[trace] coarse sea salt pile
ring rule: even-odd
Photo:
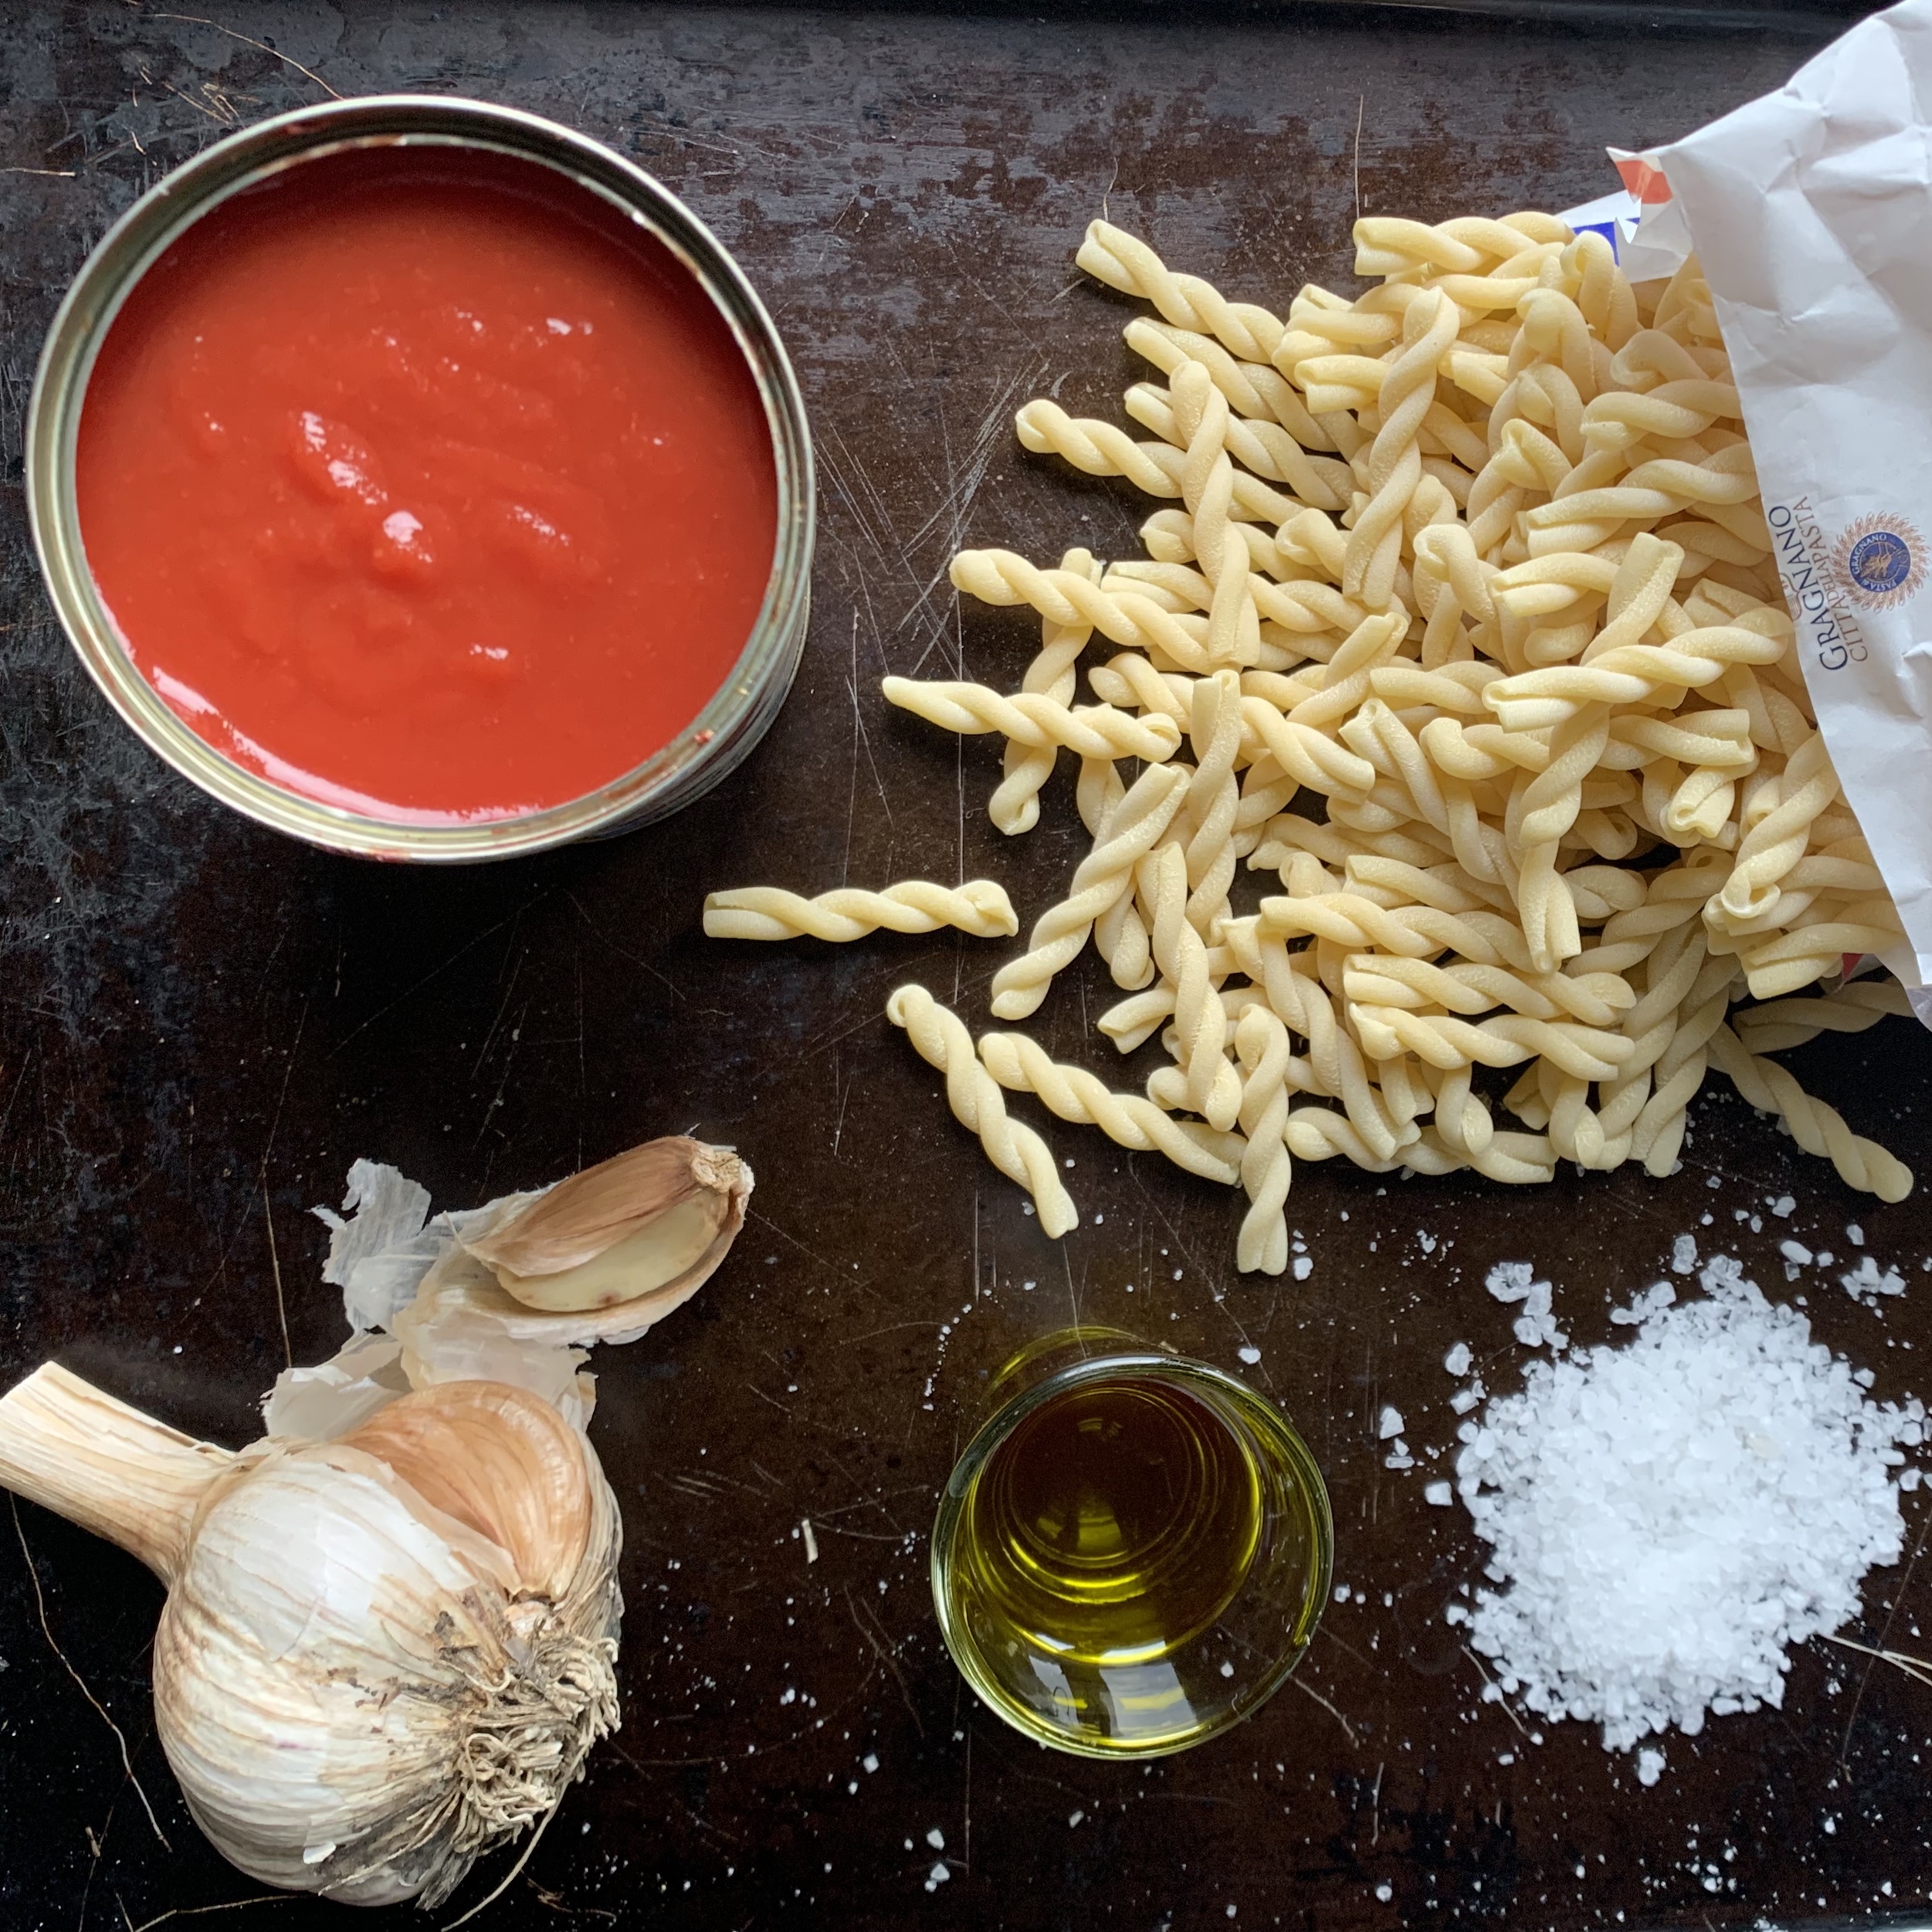
[[[1695,1735],[1706,1717],[1781,1704],[1789,1646],[1835,1629],[1856,1614],[1865,1570],[1900,1557],[1903,1524],[1892,1473],[1925,1438],[1923,1404],[1875,1405],[1865,1398],[1871,1379],[1814,1342],[1801,1312],[1769,1303],[1734,1259],[1717,1256],[1700,1274],[1705,1298],[1674,1303],[1650,1293],[1630,1341],[1528,1365],[1523,1388],[1460,1425],[1459,1493],[1493,1553],[1486,1573],[1496,1585],[1448,1612],[1496,1666],[1496,1687],[1537,1713],[1599,1721],[1606,1749],[1625,1749],[1670,1725]]]

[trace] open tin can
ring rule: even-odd
[[[124,720],[161,758],[211,795],[260,823],[326,849],[361,856],[436,863],[506,857],[629,829],[667,815],[713,786],[744,758],[771,724],[793,680],[806,629],[815,517],[813,460],[808,425],[795,376],[770,317],[736,262],[699,219],[654,178],[601,144],[534,115],[467,100],[397,94],[345,100],[272,117],[215,144],[147,192],[110,230],[85,263],[57,312],[39,361],[28,419],[25,483],[32,537],[53,606],[89,673]],[[304,163],[350,149],[473,149],[538,164],[616,209],[667,249],[707,296],[744,357],[769,424],[776,487],[776,541],[762,602],[730,673],[690,724],[632,769],[568,802],[511,815],[429,825],[391,822],[297,794],[235,761],[192,730],[163,700],[132,659],[90,570],[80,526],[76,465],[81,417],[93,363],[121,307],[141,277],[196,221],[232,196]]]

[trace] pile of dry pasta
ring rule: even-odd
[[[1289,1258],[1283,1205],[1295,1158],[1541,1181],[1558,1161],[1669,1172],[1709,1065],[1856,1187],[1896,1200],[1912,1175],[1764,1056],[1906,1008],[1896,985],[1859,978],[1818,997],[1789,998],[1900,937],[1898,917],[1839,788],[1807,695],[1713,309],[1694,259],[1666,284],[1632,288],[1604,237],[1528,214],[1440,224],[1369,217],[1356,224],[1357,273],[1381,280],[1354,301],[1309,286],[1280,317],[1168,269],[1144,243],[1096,222],[1077,259],[1099,280],[1153,304],[1125,338],[1167,381],[1136,384],[1124,406],[1144,437],[1034,401],[1017,418],[1022,442],[1164,500],[1142,528],[1146,558],[1103,564],[1076,549],[1047,568],[1004,550],[964,551],[951,568],[962,592],[1039,613],[1043,642],[1013,695],[971,683],[886,680],[887,698],[946,728],[1008,740],[991,815],[1003,832],[1028,830],[1061,749],[1080,758],[1077,800],[1093,846],[992,988],[998,1019],[1024,1020],[1091,938],[1125,995],[1098,1027],[1124,1053],[1158,1032],[1171,1058],[1136,1094],[1052,1059],[1022,1032],[971,1035],[920,987],[900,988],[888,1012],[947,1079],[951,1105],[1059,1234],[1078,1219],[1044,1142],[1005,1110],[1008,1090],[1248,1193],[1239,1264],[1278,1273]],[[1017,927],[1003,893],[981,880],[954,891],[923,882],[813,902],[768,890],[713,895],[707,929],[746,935]],[[1280,878],[1253,917],[1235,917],[1229,897],[1238,860]],[[1512,1069],[1498,1123],[1482,1068]],[[1096,703],[1074,703],[1083,663]]]

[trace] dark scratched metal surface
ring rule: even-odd
[[[1133,1926],[1742,1924],[1916,1907],[1930,1883],[1922,1758],[1932,1692],[1818,1645],[1795,1659],[1785,1707],[1672,1738],[1654,1790],[1579,1725],[1524,1727],[1495,1706],[1441,1611],[1481,1564],[1463,1517],[1421,1499],[1453,1429],[1442,1352],[1467,1338],[1493,1388],[1512,1385],[1520,1358],[1480,1278],[1496,1259],[1527,1257],[1555,1275],[1565,1325],[1590,1341],[1686,1229],[1811,1304],[1822,1335],[1876,1369],[1880,1396],[1932,1391],[1932,1208],[1860,1200],[1724,1091],[1703,1101],[1679,1177],[1561,1179],[1540,1194],[1304,1168],[1290,1205],[1315,1263],[1305,1284],[1235,1276],[1235,1199],[1083,1133],[1053,1128],[1086,1224],[1056,1249],[947,1113],[934,1079],[880,1017],[890,987],[917,976],[980,1023],[998,945],[886,939],[843,950],[707,946],[697,929],[706,886],[993,875],[1037,912],[1081,849],[1065,774],[1030,839],[1003,841],[985,818],[998,754],[890,713],[876,694],[885,669],[1016,678],[1031,646],[1025,621],[955,608],[942,568],[957,541],[1126,551],[1144,505],[1016,452],[1009,413],[1036,388],[1098,412],[1137,374],[1117,340],[1127,305],[1081,283],[1069,263],[1084,222],[1103,206],[1180,264],[1280,305],[1305,278],[1346,282],[1355,208],[1425,216],[1574,202],[1610,185],[1601,148],[1670,137],[1782,80],[1830,23],[1671,26],[1657,13],[1539,25],[1417,11],[827,12],[599,6],[93,4],[10,6],[0,22],[0,393],[8,465],[0,620],[0,1374],[53,1356],[179,1425],[239,1443],[273,1374],[340,1340],[310,1205],[336,1198],[353,1157],[391,1160],[456,1206],[543,1180],[650,1134],[687,1129],[741,1146],[761,1177],[754,1217],[728,1266],[691,1306],[629,1350],[605,1352],[595,1435],[626,1510],[625,1722],[493,1917],[500,1924]],[[33,578],[19,493],[20,419],[38,343],[59,291],[106,222],[168,166],[238,121],[317,97],[318,88],[458,90],[557,116],[636,155],[711,221],[767,296],[795,357],[817,425],[825,508],[812,637],[795,696],[762,751],[722,789],[669,825],[539,861],[439,876],[323,858],[222,815],[140,750],[70,662]],[[940,1650],[925,1590],[925,1526],[989,1368],[1028,1335],[1078,1311],[1246,1370],[1302,1423],[1333,1484],[1346,1602],[1331,1609],[1303,1672],[1252,1724],[1208,1749],[1141,1771],[1049,1757],[976,1710]],[[0,1913],[8,1928],[137,1927],[257,1893],[203,1844],[154,1744],[144,1670],[159,1591],[136,1564],[28,1507],[0,1524]],[[1796,1063],[1822,1091],[1924,1164],[1932,1040],[1899,1022]],[[1881,1321],[1818,1273],[1787,1288],[1778,1239],[1849,1252],[1847,1222],[1915,1284]],[[1876,1575],[1859,1639],[1918,1648],[1932,1577]],[[1056,1052],[1105,1064],[1085,1023],[1107,999],[1091,968],[1068,976],[1038,1022]],[[1374,1436],[1381,1405],[1399,1407],[1425,1467],[1391,1474]],[[337,1907],[255,1904],[215,1924],[339,1924]],[[116,1740],[52,1645],[122,1730],[166,1846],[127,1784]]]

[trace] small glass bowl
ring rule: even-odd
[[[1248,1717],[1280,1686],[1305,1651],[1328,1596],[1334,1558],[1332,1520],[1325,1486],[1309,1449],[1280,1412],[1242,1382],[1209,1364],[1162,1354],[1115,1331],[1082,1330],[1043,1338],[1008,1364],[994,1383],[996,1407],[961,1456],[943,1496],[931,1544],[931,1582],[941,1632],[955,1663],[984,1702],[1013,1727],[1053,1748],[1096,1758],[1153,1757],[1198,1745]],[[1127,1432],[1137,1429],[1143,1471],[1110,1487],[1109,1455],[1134,1454]],[[1108,1560],[1121,1546],[1123,1503],[1144,1561],[1131,1570]],[[1076,1459],[1075,1486],[1093,1508],[1069,1527],[1063,1505]],[[1034,1538],[1034,1506],[1046,1510],[1046,1537]],[[1159,1588],[1143,1587],[1148,1568],[1159,1574]],[[1147,1459],[1150,1441],[1172,1452]]]

